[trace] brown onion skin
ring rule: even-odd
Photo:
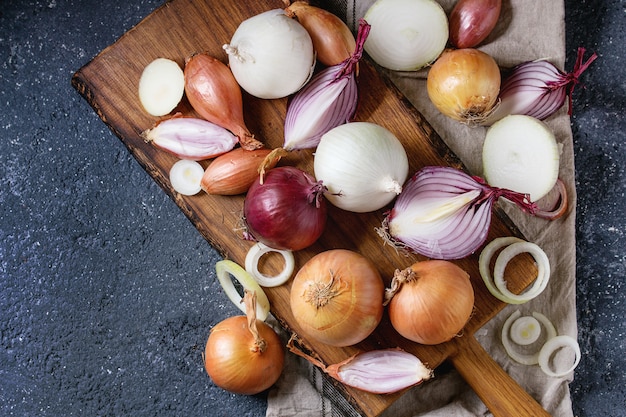
[[[304,335],[320,342],[337,347],[351,346],[362,341],[372,333],[381,321],[384,309],[383,305],[384,283],[375,265],[367,258],[353,251],[342,249],[332,249],[317,254],[302,266],[294,278],[290,292],[290,303],[292,312]],[[339,291],[337,295],[323,297],[323,293],[317,293],[314,289],[320,287],[328,287],[331,280],[331,270],[334,280],[329,289]],[[311,299],[307,299],[307,294],[318,294]],[[324,305],[315,306],[316,299]]]
[[[489,34],[494,30],[499,18],[502,4],[502,0],[459,0],[449,15],[450,41],[456,48],[472,48],[477,46],[486,39]]]
[[[265,173],[263,184],[257,179],[249,189],[244,202],[244,218],[248,234],[254,239],[274,249],[297,251],[311,246],[322,234],[326,226],[327,212],[327,203],[321,192],[319,183],[309,174],[293,166],[282,166],[271,169]],[[311,201],[313,195],[316,199]]]
[[[282,372],[284,364],[284,351],[282,342],[276,332],[264,322],[257,320],[256,324],[260,337],[266,341],[266,348],[262,351],[256,348],[255,340],[248,326],[248,320],[246,316],[233,316],[224,320],[213,327],[207,341],[204,354],[204,363],[206,371],[214,383],[221,388],[233,393],[245,395],[257,394],[271,387],[278,379]]]
[[[249,188],[259,177],[259,168],[271,151],[272,150],[266,148],[253,150],[248,150],[238,147],[227,153],[219,156],[213,160],[206,169],[201,181],[201,187],[206,193],[216,195],[236,195],[245,193]],[[269,169],[274,167],[279,160],[275,158],[267,168]]]
[[[239,138],[241,146],[249,150],[261,148],[262,144],[256,140],[245,125],[243,113],[243,99],[240,87],[229,68],[225,63],[206,53],[198,53],[187,58],[184,69],[185,87],[185,94],[193,109],[203,118],[230,131]]]
[[[295,17],[298,21],[307,31],[311,37],[313,42],[313,46],[319,62],[327,66],[336,65],[351,57],[355,50],[356,44],[355,38],[349,28],[339,17],[328,11],[311,5],[303,1],[295,1],[285,9],[285,13],[291,17]]]
[[[415,342],[426,345],[436,345],[450,340],[460,332],[470,318],[474,304],[474,292],[468,273],[452,262],[443,260],[428,260],[415,263],[410,267],[417,276],[414,280],[403,284],[399,292],[394,295],[388,305],[388,314],[393,327],[404,337]]]

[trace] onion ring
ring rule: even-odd
[[[260,285],[264,287],[275,287],[283,284],[289,280],[295,268],[295,259],[292,251],[274,249],[260,242],[258,242],[251,247],[247,254],[245,261],[245,269],[256,281]],[[281,255],[285,261],[285,265],[283,269],[278,275],[270,276],[261,273],[258,268],[260,258],[268,252],[275,252]]]
[[[517,310],[508,317],[503,326],[501,334],[501,340],[506,352],[510,358],[523,365],[535,365],[539,363],[539,351],[533,354],[524,354],[517,352],[514,348],[510,338],[510,329],[513,322],[521,317],[521,311]],[[555,327],[547,317],[542,314],[533,311],[532,316],[540,322],[545,327],[547,335],[546,340],[550,340],[556,337],[557,333]]]
[[[479,271],[487,288],[492,295],[504,302],[508,303],[510,302],[509,298],[504,296],[495,286],[490,270],[490,261],[496,251],[503,247],[516,242],[523,242],[522,239],[515,237],[501,237],[493,240],[488,244],[484,248],[481,252],[479,259]]]
[[[262,321],[265,321],[270,311],[270,305],[269,300],[263,290],[247,271],[233,261],[227,260],[223,260],[216,263],[216,275],[227,296],[242,312],[246,313],[245,305],[243,302],[243,296],[239,294],[230,276],[233,276],[245,289],[255,292],[257,300],[256,307],[256,318]]]
[[[524,303],[537,296],[546,288],[550,277],[550,266],[548,257],[542,249],[536,244],[529,242],[515,242],[503,249],[496,259],[494,270],[493,278],[496,288],[507,298],[518,304]],[[517,295],[509,291],[504,280],[504,273],[507,263],[517,255],[525,252],[530,254],[535,260],[537,264],[538,270],[537,276],[532,285],[519,295]]]
[[[562,377],[568,374],[574,370],[578,364],[581,358],[581,353],[579,345],[575,339],[566,335],[560,335],[549,339],[542,347],[538,355],[538,363],[543,372],[549,376],[554,377]],[[561,372],[556,372],[550,369],[550,357],[560,349],[565,347],[569,347],[573,349],[575,354],[575,360],[571,367]]]
[[[511,325],[510,332],[510,337],[512,341],[518,345],[523,346],[529,345],[537,341],[541,333],[541,326],[538,320],[532,316],[521,316],[514,321]]]

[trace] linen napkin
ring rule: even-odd
[[[576,337],[577,331],[575,304],[575,219],[576,192],[574,181],[573,139],[566,106],[545,121],[553,131],[561,148],[560,177],[566,185],[569,201],[568,213],[558,220],[548,221],[528,216],[512,205],[503,208],[530,242],[537,243],[547,254],[551,264],[551,278],[547,288],[540,296],[525,304],[508,306],[475,334],[476,338],[497,363],[553,416],[565,417],[573,415],[569,390],[573,373],[561,378],[548,377],[536,366],[520,365],[509,358],[500,341],[501,328],[507,317],[518,308],[524,316],[536,311],[543,314],[554,323],[558,333]],[[479,48],[492,56],[502,68],[511,67],[521,62],[543,58],[565,71],[565,35],[564,4],[562,0],[504,0],[498,25]],[[292,354],[288,354],[284,373],[269,394],[266,417],[338,417],[359,415],[335,389],[320,370]],[[453,368],[437,371],[435,378],[410,390],[384,412],[382,417],[444,416],[448,417],[487,416],[492,414]],[[439,113],[428,99],[425,83],[428,69],[415,72],[397,72],[379,69],[385,76],[389,77],[474,175],[482,175],[481,153],[486,127],[471,128],[454,121]],[[344,19],[353,30],[375,0],[325,0],[320,4]],[[457,0],[438,0],[446,12],[450,12]]]

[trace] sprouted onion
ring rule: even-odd
[[[303,349],[296,345],[297,337],[293,334],[287,345],[291,352],[306,359],[334,379],[346,385],[368,392],[376,394],[391,394],[419,384],[432,378],[434,374],[418,357],[399,348],[380,349],[360,352],[337,364],[326,365],[318,359],[307,353]]]
[[[298,92],[294,96],[289,103],[285,118],[284,131],[285,135],[283,149],[288,150],[314,148],[318,145],[322,135],[335,127],[350,121],[356,112],[358,101],[357,73],[358,63],[362,56],[364,42],[367,36],[370,27],[365,21],[361,20],[357,37],[357,45],[354,53],[341,63],[325,68],[318,73]]]
[[[462,258],[473,253],[485,242],[491,221],[492,207],[500,196],[513,202],[523,210],[532,214],[536,209],[536,204],[530,202],[527,195],[500,188],[492,187],[479,177],[471,176],[456,168],[440,166],[428,166],[421,169],[406,182],[392,209],[387,215],[381,228],[377,229],[380,236],[387,242],[397,247],[409,249],[414,252],[432,258],[449,260]]]
[[[487,125],[492,124],[506,116],[512,114],[528,115],[541,120],[546,119],[562,107],[568,98],[568,114],[572,115],[573,90],[578,83],[581,75],[598,56],[594,53],[585,63],[583,60],[585,49],[579,47],[577,58],[572,72],[566,73],[547,60],[538,60],[525,62],[515,66],[504,79],[498,97],[499,103],[494,110],[482,124]]]
[[[527,242],[522,239],[510,236],[511,237],[500,237],[493,240],[482,249],[479,259],[479,271],[487,288],[492,295],[500,300],[510,304],[520,304],[525,303],[536,297],[544,291],[550,279],[551,272],[549,259],[546,254],[538,245],[531,242]],[[534,259],[537,266],[537,276],[532,285],[520,294],[515,294],[507,288],[504,276],[507,264],[516,256],[523,253],[529,253]],[[496,258],[493,273],[493,276],[491,272],[491,261],[496,252],[502,249]]]

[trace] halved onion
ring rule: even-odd
[[[182,99],[184,92],[184,74],[182,69],[175,61],[165,58],[156,58],[145,67],[139,79],[138,93],[141,104],[148,113],[154,116],[163,116],[170,113],[178,104]]]

